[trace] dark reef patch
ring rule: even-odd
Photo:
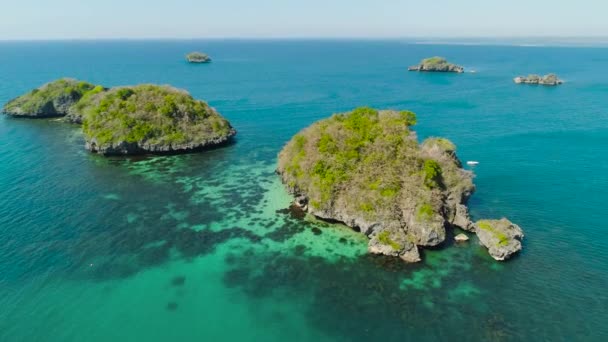
[[[274,150],[257,151],[248,158],[231,159],[233,146],[200,154],[189,154],[161,157],[148,155],[104,158],[89,154],[83,162],[75,165],[86,177],[86,184],[76,183],[84,196],[77,206],[67,211],[56,212],[58,216],[65,216],[63,227],[39,225],[24,213],[16,215],[26,222],[31,222],[30,229],[42,232],[37,237],[5,246],[7,253],[21,257],[29,266],[3,274],[3,279],[14,281],[40,274],[52,274],[57,277],[78,280],[106,281],[130,277],[144,270],[182,259],[191,259],[211,253],[220,245],[234,239],[246,239],[242,246],[258,243],[263,237],[244,229],[224,224],[245,219],[254,211],[259,211],[259,205],[266,199],[267,185],[277,181],[273,172],[252,172],[251,166],[273,168]],[[261,220],[269,233],[284,222],[282,218]],[[240,180],[235,183],[224,181],[229,178]],[[267,161],[260,166],[259,157]],[[207,189],[213,189],[213,193],[208,195]],[[174,215],[183,211],[186,215]],[[209,229],[212,225],[221,229]],[[226,190],[226,197],[220,194]]]
[[[93,268],[91,267],[92,271],[87,275],[96,280],[102,281],[109,279],[126,278],[131,276],[140,271],[136,263],[130,262],[127,260],[121,260],[121,258],[117,258],[104,262],[95,263]]]
[[[282,209],[277,210],[276,213],[282,215],[288,216],[292,219],[299,220],[301,220],[305,218],[306,214],[301,208],[292,204],[288,208]]]
[[[264,237],[278,242],[283,242],[289,239],[295,235],[304,231],[305,231],[305,227],[301,224],[290,222],[286,222],[283,226],[276,229],[264,235]]]
[[[197,231],[190,229],[179,229],[177,234],[174,234],[173,246],[180,252],[183,257],[190,258],[207,254],[213,251],[216,246],[231,239],[242,238],[255,242],[259,241],[259,237],[251,232],[241,228],[231,228],[218,231],[203,230]]]
[[[304,245],[299,244],[294,247],[294,254],[297,256],[303,256],[307,249],[308,248]]]
[[[185,284],[186,278],[185,276],[175,276],[171,281],[171,285],[174,286],[182,286]]]
[[[322,221],[317,221],[314,223],[304,220],[306,214],[300,209],[292,205],[291,207],[277,210],[276,212],[279,217],[285,221],[282,226],[264,235],[264,237],[279,242],[283,242],[302,232],[306,231],[306,229],[311,229],[314,235],[321,235],[322,231],[318,226],[328,226],[328,224]],[[279,224],[277,219],[275,221],[275,225]]]
[[[119,224],[112,224],[114,217],[108,216],[99,218],[98,225],[106,229],[100,233],[86,232],[70,243],[66,241],[56,242],[57,249],[71,257],[72,263],[70,276],[92,278],[99,281],[129,277],[148,267],[155,267],[167,262],[174,258],[184,258],[189,259],[212,253],[217,246],[233,239],[246,239],[255,244],[263,238],[248,230],[236,227],[213,231],[206,228],[199,230],[188,228],[179,228],[185,226],[194,226],[198,222],[212,222],[215,216],[222,216],[217,212],[200,213],[190,208],[182,208],[191,213],[184,222],[176,220],[167,215],[166,201],[151,201],[147,207],[136,204],[125,204],[127,211],[135,214],[139,218],[133,223],[124,221]],[[154,211],[158,215],[151,215]],[[94,263],[94,267],[88,266]]]
[[[175,302],[169,302],[168,304],[167,302],[166,309],[169,311],[173,311],[177,310],[178,306],[179,305]]]
[[[144,248],[137,254],[138,264],[145,266],[155,266],[160,265],[169,260],[170,256],[170,245],[165,243],[159,246]]]
[[[235,264],[237,262],[237,258],[235,254],[231,253],[230,253],[225,256],[225,260],[224,260],[228,265]]]
[[[242,285],[249,280],[251,276],[251,271],[247,268],[237,268],[228,271],[224,274],[223,278],[224,284],[230,287],[237,287]]]
[[[246,294],[254,298],[274,295],[277,289],[293,298],[313,298],[307,316],[311,325],[333,336],[351,341],[388,340],[406,340],[415,336],[427,336],[426,340],[441,340],[449,339],[445,332],[457,332],[469,337],[471,327],[478,324],[477,332],[483,331],[485,340],[499,341],[510,340],[513,336],[503,320],[487,314],[487,306],[466,302],[450,302],[447,293],[454,287],[437,288],[425,283],[421,288],[402,288],[402,281],[405,277],[415,279],[415,271],[436,266],[407,264],[397,258],[371,255],[364,255],[355,259],[342,258],[337,261],[330,261],[317,257],[304,257],[305,246],[297,245],[293,256],[278,252],[250,257],[234,256],[230,263],[231,269],[225,273],[223,280],[227,287],[239,288]],[[453,272],[441,279],[445,284],[456,283],[460,272]],[[464,317],[485,316],[489,319],[478,322],[467,322]],[[445,327],[446,321],[453,322],[463,317],[460,325]],[[433,310],[437,306],[441,306],[443,310]]]

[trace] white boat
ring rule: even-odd
[[[479,162],[477,161],[467,161],[467,165],[474,166],[479,164]]]

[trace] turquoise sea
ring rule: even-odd
[[[207,100],[239,130],[235,144],[197,154],[164,157],[106,158],[86,153],[78,127],[51,120],[0,119],[0,341],[442,341],[607,341],[608,337],[608,225],[606,218],[608,195],[608,47],[533,47],[501,45],[447,45],[398,41],[209,41],[0,42],[0,104],[52,79],[69,76],[109,86],[148,83],[170,84],[190,91],[197,98]],[[424,251],[424,261],[414,265],[366,254],[366,239],[345,227],[295,216],[287,210],[290,200],[274,172],[277,153],[291,136],[317,119],[365,105],[380,108],[408,109],[418,113],[418,137],[443,136],[457,143],[460,159],[480,161],[475,168],[477,191],[469,203],[474,218],[507,216],[526,231],[523,252],[508,263],[495,263],[473,237],[469,244],[457,246],[448,241],[442,248]],[[408,73],[405,68],[427,56],[441,55],[476,72],[457,75]],[[556,72],[567,82],[561,87],[516,86],[511,79],[519,74]],[[193,49],[208,52],[215,60],[209,65],[187,65],[182,56]]]

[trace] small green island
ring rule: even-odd
[[[412,66],[408,68],[408,71],[431,72],[443,72],[464,73],[464,67],[448,62],[446,58],[440,57],[432,57],[424,59],[417,65]]]
[[[497,260],[504,260],[520,250],[523,234],[520,228],[507,220],[484,220],[474,223],[470,219],[466,202],[475,190],[472,172],[463,169],[454,144],[445,138],[429,138],[419,144],[416,133],[410,128],[416,124],[416,115],[408,111],[380,110],[363,107],[316,122],[293,137],[279,153],[277,171],[288,190],[294,197],[294,207],[322,219],[341,222],[368,236],[370,253],[399,257],[408,262],[420,261],[419,247],[433,247],[444,243],[447,237],[446,228],[456,227],[478,234],[480,242],[487,247],[492,257]]]
[[[207,54],[200,52],[192,52],[188,54],[187,53],[186,58],[187,62],[192,63],[209,63],[211,62],[211,58]]]
[[[82,124],[86,148],[92,152],[108,155],[167,154],[198,151],[230,142],[236,132],[228,121],[206,103],[195,99],[186,91],[167,86],[147,84],[124,87],[106,88],[102,86],[70,79],[61,79],[50,83],[8,102],[3,109],[3,113],[15,117],[43,118],[60,117],[67,122]]]

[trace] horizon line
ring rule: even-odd
[[[142,37],[138,38],[60,38],[38,39],[0,39],[0,44],[54,43],[104,43],[114,42],[118,43],[135,42],[222,42],[340,42],[397,42],[410,45],[483,46],[505,46],[527,48],[590,48],[597,49],[608,48],[608,36],[465,36],[461,37],[451,36],[446,37],[436,36],[372,37],[305,37],[215,37],[193,38],[151,38]]]
[[[40,41],[107,41],[128,40],[132,41],[153,40],[172,40],[176,41],[199,40],[395,40],[418,39],[429,39],[434,40],[439,39],[452,40],[463,39],[467,40],[474,39],[495,39],[499,40],[516,39],[567,39],[598,40],[605,39],[608,43],[608,35],[515,35],[511,36],[507,35],[451,36],[433,35],[427,36],[407,35],[405,36],[219,36],[197,37],[66,37],[56,38],[52,37],[40,38],[0,38],[0,42],[17,42]]]

